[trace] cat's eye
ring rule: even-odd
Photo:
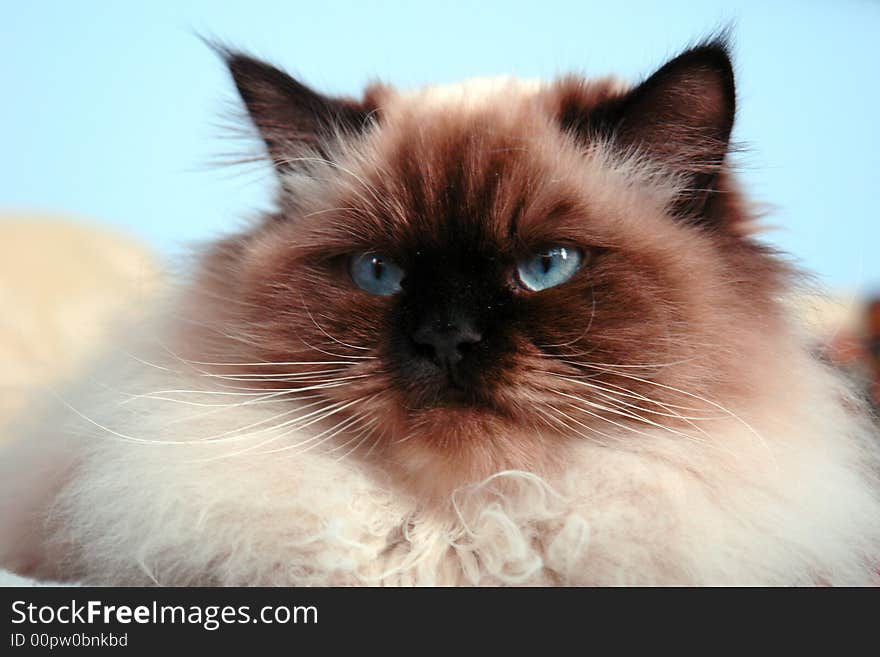
[[[519,261],[517,268],[517,273],[519,281],[523,286],[532,291],[538,291],[559,285],[571,279],[581,266],[584,256],[581,250],[569,246],[553,245],[540,250]]]
[[[390,296],[400,291],[404,273],[402,269],[390,259],[377,252],[365,252],[351,256],[349,264],[349,272],[352,280],[360,288],[372,294],[382,296]]]

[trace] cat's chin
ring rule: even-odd
[[[419,418],[419,425],[423,428],[423,432],[428,438],[432,434],[445,443],[452,441],[457,443],[470,441],[476,438],[497,432],[505,422],[504,413],[489,404],[475,402],[469,399],[458,399],[448,398],[422,411]]]
[[[408,391],[406,402],[406,407],[422,414],[438,414],[442,416],[450,415],[469,423],[473,421],[479,422],[495,417],[502,418],[511,417],[504,400],[506,396],[503,391],[497,390],[488,384],[461,386],[445,379],[442,383],[424,386],[415,391]]]
[[[436,499],[447,499],[456,489],[478,483],[498,472],[509,470],[523,470],[545,474],[555,470],[564,458],[566,440],[559,436],[525,430],[506,414],[471,405],[448,403],[425,410],[408,426],[402,439],[388,441],[386,452],[394,466],[395,473],[410,490],[420,496]]]

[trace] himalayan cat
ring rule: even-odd
[[[614,80],[569,77],[546,83],[494,79],[404,93],[387,86],[371,85],[360,100],[324,96],[266,63],[234,51],[222,51],[231,75],[278,176],[277,206],[253,226],[206,249],[191,280],[149,320],[130,328],[87,377],[30,417],[0,461],[0,563],[19,572],[100,585],[868,585],[880,583],[880,452],[876,428],[847,384],[810,354],[810,340],[786,302],[799,274],[755,236],[755,213],[738,185],[728,157],[735,110],[734,76],[726,43],[715,39],[683,52],[635,87]]]

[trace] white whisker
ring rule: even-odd
[[[361,350],[369,351],[369,348],[346,343],[336,338],[330,334],[322,327],[318,324],[307,305],[305,301],[304,295],[300,293],[301,302],[304,309],[305,309],[308,316],[317,329],[333,341],[343,346],[350,348]]]

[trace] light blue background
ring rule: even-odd
[[[733,20],[740,109],[734,137],[749,147],[739,161],[754,198],[775,206],[766,223],[776,228],[767,235],[833,287],[869,291],[880,286],[880,223],[877,210],[880,178],[880,143],[878,139],[880,4],[866,0],[715,2],[550,2],[233,2],[24,2],[3,0],[0,123],[0,210],[51,210],[91,217],[141,235],[163,253],[174,254],[185,244],[228,230],[264,204],[269,179],[264,168],[212,168],[209,162],[243,144],[226,138],[234,94],[220,62],[195,36],[195,32],[217,37],[277,62],[323,90],[356,94],[364,82],[377,77],[402,87],[474,76],[509,74],[531,77],[578,71],[634,78],[647,73],[692,41]]]

